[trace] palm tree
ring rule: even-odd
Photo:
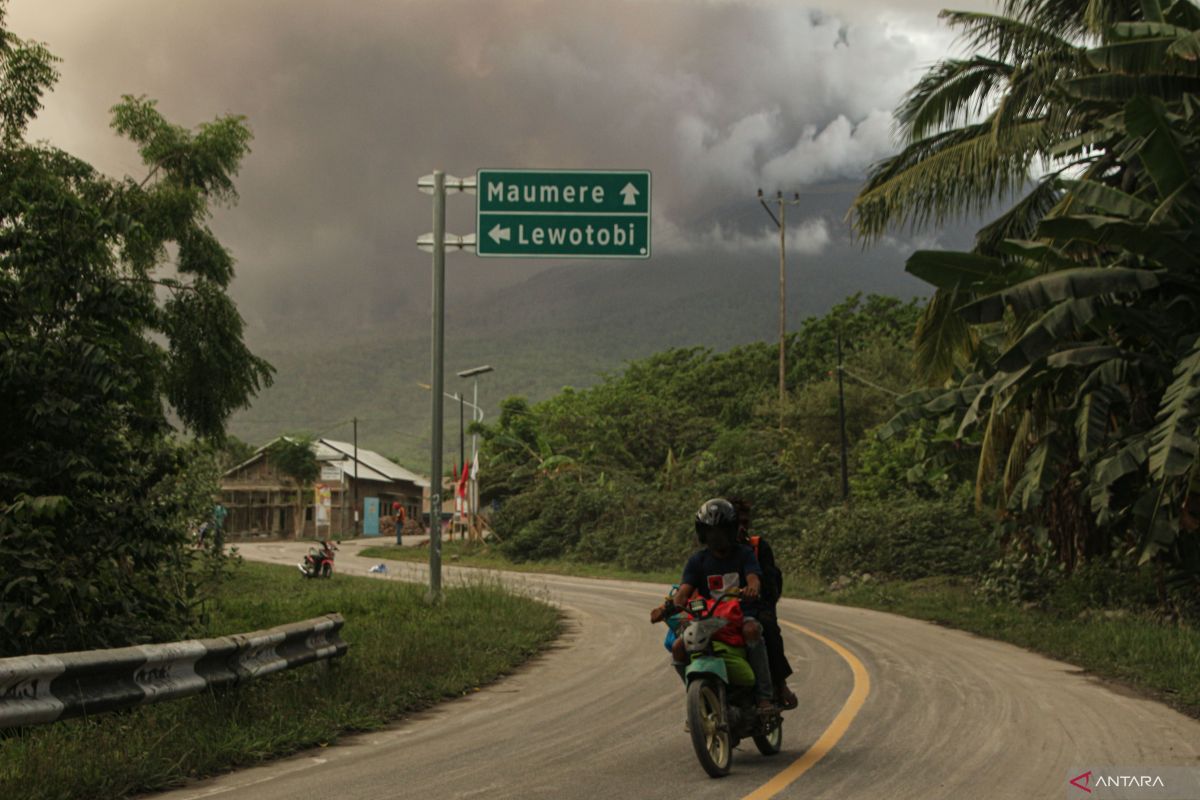
[[[1067,81],[1095,74],[1096,66],[1086,57],[1087,47],[1101,43],[1110,22],[1138,17],[1142,12],[1137,2],[1117,0],[1087,2],[1054,0],[1005,0],[998,14],[944,10],[940,16],[961,32],[964,44],[981,51],[970,57],[943,60],[930,69],[903,99],[896,112],[897,130],[904,144],[900,153],[873,166],[848,215],[857,234],[868,242],[877,239],[891,227],[939,225],[952,218],[977,217],[992,210],[997,203],[1019,196],[1011,207],[977,234],[977,251],[993,255],[1004,238],[1029,239],[1039,219],[1062,198],[1057,180],[1069,155],[1088,144],[1086,133],[1100,112],[1063,95],[1059,88]],[[929,304],[915,336],[915,364],[918,376],[931,384],[941,383],[973,354],[976,342],[950,311],[965,299],[961,292],[938,290]]]
[[[1200,582],[1200,540],[1182,513],[1200,471],[1200,188],[1194,176],[1200,157],[1200,11],[1189,0],[1177,0],[1165,10],[1148,0],[1116,18],[1092,4],[1075,18],[1047,2],[1022,8],[1018,22],[1059,19],[1058,36],[1072,51],[1046,41],[1034,55],[1059,65],[1038,99],[1014,94],[1016,79],[1009,79],[988,114],[996,144],[990,149],[979,143],[980,163],[964,161],[951,149],[919,159],[912,144],[897,159],[909,158],[908,166],[880,168],[860,198],[860,230],[868,235],[897,220],[921,223],[953,211],[938,188],[956,157],[961,169],[978,168],[955,189],[959,203],[982,202],[989,186],[1010,189],[1019,172],[1004,172],[1003,154],[1054,165],[1001,219],[981,230],[974,253],[917,252],[906,268],[936,288],[917,335],[916,354],[933,388],[906,399],[890,430],[920,416],[944,416],[957,440],[977,447],[977,502],[994,495],[1013,514],[1030,520],[1030,531],[1068,567],[1117,545],[1145,560],[1161,555],[1187,580]],[[945,127],[964,108],[936,95],[953,82],[934,80],[941,64],[915,88],[900,111],[902,119]],[[1026,109],[1014,119],[1038,122],[1040,140],[1023,149],[1002,119],[1012,102]],[[994,74],[1009,74],[1004,48],[997,45]]]

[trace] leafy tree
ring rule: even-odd
[[[294,535],[299,536],[304,526],[304,498],[313,483],[320,476],[320,466],[316,457],[312,438],[307,436],[284,436],[271,443],[267,450],[268,460],[276,469],[291,481],[296,491],[296,503],[294,519]]]
[[[502,501],[502,510],[494,521],[509,556],[529,559],[560,557],[614,561],[633,568],[672,565],[692,547],[691,513],[703,498],[720,494],[739,495],[754,503],[762,529],[794,531],[797,515],[839,499],[836,441],[838,435],[834,353],[839,330],[845,339],[848,366],[875,386],[850,381],[847,392],[852,412],[850,432],[856,441],[890,414],[893,392],[906,390],[912,381],[903,352],[919,310],[916,305],[888,298],[854,296],[823,317],[807,320],[788,342],[792,388],[785,411],[786,430],[778,430],[777,348],[760,342],[717,353],[705,348],[676,348],[635,362],[586,391],[569,389],[534,407],[519,397],[506,400],[496,423],[478,427],[484,440],[483,497]]]
[[[223,470],[227,470],[240,464],[251,458],[258,449],[234,435],[226,435],[221,444],[220,465]]]
[[[147,169],[141,178],[110,179],[79,159],[49,145],[25,142],[25,132],[57,76],[54,59],[43,45],[22,40],[4,28],[4,3],[0,3],[0,410],[5,433],[0,439],[0,551],[7,569],[0,591],[0,654],[120,644],[177,636],[189,623],[198,589],[188,567],[188,525],[173,510],[200,513],[194,498],[213,493],[191,491],[185,504],[177,490],[193,453],[174,439],[167,412],[200,438],[220,440],[227,417],[271,381],[272,369],[243,346],[241,319],[225,291],[233,275],[233,260],[206,224],[210,202],[234,200],[233,178],[251,137],[240,117],[223,117],[190,131],[165,121],[151,100],[126,96],[113,110],[113,127],[137,145]]]

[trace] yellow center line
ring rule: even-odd
[[[767,800],[774,797],[818,763],[841,739],[861,709],[870,691],[870,676],[863,663],[843,646],[805,627],[779,619],[781,624],[794,629],[818,641],[832,649],[850,666],[854,681],[853,689],[838,714],[813,745],[798,759],[765,784],[743,798],[743,800]]]

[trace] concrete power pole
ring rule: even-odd
[[[447,191],[475,193],[475,178],[454,178],[436,169],[432,174],[419,178],[418,189],[433,196],[432,233],[418,237],[418,247],[433,253],[432,339],[431,367],[432,377],[432,431],[430,483],[430,585],[426,600],[432,604],[442,600],[441,559],[441,524],[444,481],[442,457],[443,435],[445,250],[449,247],[462,251],[475,249],[476,234],[458,236],[445,233],[445,199]]]
[[[799,204],[799,193],[794,193],[794,200],[784,200],[782,191],[777,191],[777,198],[779,213],[777,218],[765,201],[761,187],[757,194],[760,202],[778,228],[780,237],[779,298],[779,375],[778,379],[780,430],[784,430],[784,420],[786,397],[786,206]]]

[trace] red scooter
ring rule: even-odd
[[[331,541],[323,541],[320,548],[311,548],[309,552],[297,566],[300,571],[305,578],[331,578],[333,572],[334,554],[339,548]]]

